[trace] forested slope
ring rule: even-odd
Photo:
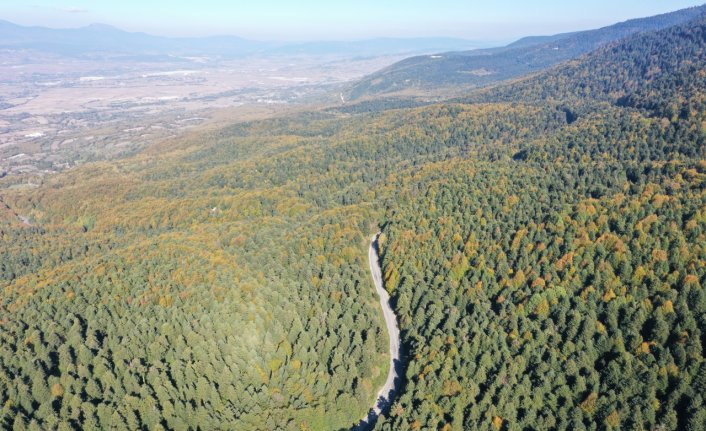
[[[554,107],[518,109],[507,106],[464,106],[460,104],[352,117],[321,113],[240,125],[179,142],[170,142],[123,161],[93,164],[51,178],[39,189],[3,191],[3,200],[11,210],[1,230],[2,270],[0,373],[3,427],[63,428],[174,429],[334,429],[350,427],[368,411],[387,373],[387,339],[366,261],[368,238],[383,214],[381,204],[395,192],[386,186],[390,176],[410,167],[467,154],[469,138],[482,142],[511,141],[519,136],[531,139],[565,124],[563,113]],[[28,215],[34,226],[23,225],[13,213]]]
[[[436,55],[416,56],[401,61],[363,78],[354,84],[348,93],[350,99],[401,92],[452,92],[461,89],[482,87],[539,72],[566,61],[578,58],[600,47],[638,33],[659,30],[687,22],[704,14],[706,7],[700,6],[656,16],[626,21],[598,29],[548,36],[528,37],[503,47],[468,51],[440,53]]]
[[[703,19],[690,24],[630,40],[595,53],[584,60],[518,84],[489,91],[482,99],[584,107],[580,114],[567,114],[570,126],[522,144],[492,162],[485,157],[429,167],[399,185],[406,191],[388,211],[383,248],[384,270],[399,312],[401,330],[410,350],[406,389],[383,428],[511,429],[705,429],[704,392],[706,388],[706,290],[706,145],[703,120],[705,23]]]
[[[98,165],[55,178],[42,192],[19,196],[15,204],[30,210],[36,227],[2,227],[3,279],[0,372],[3,427],[42,429],[216,429],[335,428],[347,425],[367,410],[385,373],[386,340],[370,286],[361,234],[369,231],[367,207],[322,210],[313,216],[311,204],[283,186],[262,190],[221,188],[218,184],[224,177],[213,169],[197,176],[183,159],[169,173],[162,158],[154,165],[144,159],[117,165]],[[254,164],[239,171],[231,164],[232,180],[249,181],[244,171],[254,172]]]
[[[583,104],[597,100],[609,102],[624,107],[640,108],[649,111],[654,115],[672,120],[678,117],[686,120],[692,115],[703,115],[705,102],[703,89],[706,85],[706,47],[704,43],[706,36],[702,25],[693,24],[686,26],[677,26],[658,32],[649,33],[601,49],[584,59],[559,66],[554,70],[515,84],[503,86],[477,93],[464,101],[503,102],[541,102],[561,100],[570,103]],[[693,23],[704,23],[703,17]]]
[[[552,95],[544,95],[540,77],[456,103],[364,113],[325,111],[242,124],[157,145],[129,159],[87,165],[50,178],[37,189],[3,189],[0,240],[0,427],[22,429],[346,429],[367,413],[387,372],[387,342],[365,259],[369,236],[381,226],[383,270],[398,316],[408,363],[400,397],[376,429],[704,429],[706,314],[706,171],[703,70],[704,20],[651,35],[636,37],[544,75]],[[636,72],[646,57],[660,66],[648,79]],[[16,214],[28,216],[32,226],[21,223]],[[572,88],[592,88],[576,95]],[[664,110],[677,100],[679,109]]]

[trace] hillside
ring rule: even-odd
[[[568,108],[572,106],[579,108],[589,102],[601,101],[624,107],[638,108],[649,112],[653,115],[673,119],[678,117],[685,119],[703,114],[706,103],[702,90],[706,85],[705,67],[706,49],[703,42],[705,35],[699,23],[703,23],[706,18],[701,17],[688,27],[677,26],[658,32],[627,40],[618,45],[604,47],[582,60],[562,65],[551,71],[517,83],[478,92],[462,100],[466,102],[508,102],[545,103],[549,101],[564,101]]]
[[[0,240],[0,427],[18,429],[197,429],[334,430],[350,428],[368,411],[387,372],[387,341],[366,259],[370,235],[379,230],[384,279],[398,317],[406,362],[401,390],[390,411],[379,419],[374,429],[460,429],[697,430],[706,428],[706,290],[706,126],[704,119],[706,20],[700,19],[658,32],[635,36],[536,77],[452,103],[365,112],[319,111],[241,124],[164,143],[122,160],[89,164],[48,178],[40,187],[3,189]]]
[[[481,87],[544,70],[565,61],[577,58],[604,45],[636,33],[657,30],[686,22],[706,13],[706,5],[651,17],[631,20],[599,29],[542,37],[528,37],[501,48],[484,49],[413,57],[401,61],[368,76],[355,83],[349,91],[349,99],[354,100],[363,97],[413,91],[427,92],[431,90],[442,90],[458,92],[463,89]]]
[[[702,429],[706,426],[703,393],[705,387],[706,299],[706,237],[706,142],[703,99],[706,87],[701,71],[705,70],[706,22],[703,18],[689,24],[638,37],[591,54],[587,58],[529,80],[487,92],[480,100],[512,100],[512,104],[554,105],[563,110],[581,103],[581,115],[567,115],[567,126],[536,139],[507,146],[491,156],[429,166],[401,184],[412,185],[387,212],[383,257],[388,289],[393,290],[403,332],[410,349],[407,386],[386,425],[411,428],[518,429]],[[672,109],[673,99],[682,102]]]

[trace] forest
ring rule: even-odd
[[[405,390],[380,429],[628,429],[705,430],[706,346],[706,148],[704,104],[706,26],[704,19],[688,25],[638,37],[596,52],[584,60],[525,81],[474,96],[484,101],[539,104],[558,103],[566,113],[567,126],[506,150],[503,154],[428,166],[398,186],[405,191],[386,212],[383,257],[387,288],[393,291],[410,357]]]
[[[368,269],[367,250],[370,235],[382,229],[381,256],[386,286],[398,316],[407,363],[401,389],[389,413],[379,419],[374,429],[509,430],[551,429],[706,430],[706,44],[706,17],[685,24],[628,38],[536,76],[442,103],[371,102],[346,109],[328,109],[227,126],[155,145],[129,158],[88,164],[48,178],[37,188],[2,188],[0,214],[0,428],[18,430],[140,429],[209,430],[213,429],[348,430],[368,412],[387,373],[388,340]]]

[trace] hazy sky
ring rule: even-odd
[[[256,39],[302,40],[321,39],[357,39],[384,36],[449,36],[473,39],[507,40],[527,35],[546,34],[598,27],[631,18],[647,16],[697,5],[704,1],[668,0],[481,0],[357,0],[353,1],[331,0],[198,0],[0,0],[0,18],[21,24],[55,27],[75,27],[95,23],[110,24],[126,30],[173,36],[191,36],[230,34]]]

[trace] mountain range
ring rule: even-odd
[[[211,56],[221,58],[230,58],[254,55],[330,55],[353,56],[410,55],[417,53],[464,49],[482,46],[482,42],[451,38],[380,38],[356,41],[271,42],[250,40],[234,36],[224,36],[177,38],[156,36],[141,32],[129,32],[104,24],[93,24],[85,27],[70,29],[55,29],[43,27],[28,27],[0,20],[0,49],[26,49],[67,56],[90,57],[134,55],[153,56]]]

